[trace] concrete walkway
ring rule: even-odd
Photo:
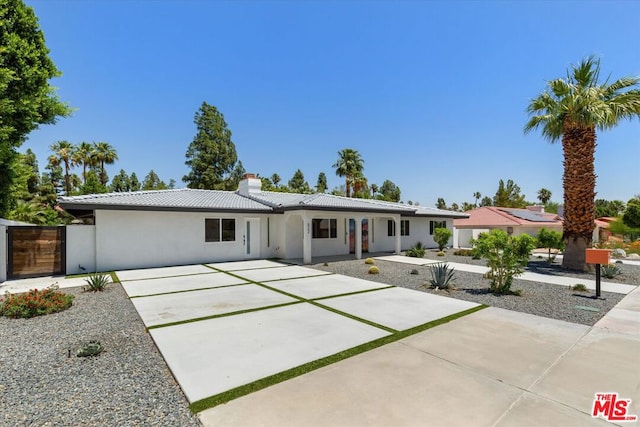
[[[588,280],[571,277],[543,274],[525,271],[522,275],[518,276],[517,279],[570,287],[578,283],[584,284],[589,290],[595,290],[596,286],[595,280]],[[376,257],[376,259],[413,265],[424,266],[441,262],[439,261],[421,258],[416,258],[398,255]],[[628,294],[636,289],[637,285],[625,284],[611,282],[601,281],[601,291],[623,294]],[[489,271],[489,267],[470,264],[451,262],[447,262],[448,265],[456,270],[481,274],[485,274]]]
[[[640,290],[635,290],[625,297],[616,308],[593,327],[575,324],[494,308],[485,309],[448,323],[240,398],[199,413],[204,426],[235,425],[268,426],[413,426],[419,425],[450,426],[605,426],[613,424],[591,416],[595,394],[617,392],[621,399],[632,399],[627,415],[640,415]],[[632,422],[617,425],[638,425]]]

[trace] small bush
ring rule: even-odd
[[[453,268],[449,268],[448,264],[444,263],[438,263],[430,266],[431,278],[430,282],[432,286],[436,289],[443,289],[447,290],[452,288],[451,280],[453,279],[455,272]]]
[[[588,292],[588,288],[583,284],[577,284],[572,287],[573,292],[574,291],[579,292]]]
[[[621,270],[620,270],[619,266],[618,266],[614,264],[609,264],[607,265],[603,265],[601,268],[601,272],[603,277],[610,279],[612,279],[621,274]]]
[[[379,274],[380,271],[378,267],[376,266],[371,266],[368,270],[368,274]]]
[[[414,246],[405,252],[405,256],[421,258],[423,258],[425,254],[425,248],[422,243],[423,242],[417,242]]]
[[[77,357],[84,357],[93,356],[97,355],[102,352],[103,348],[99,341],[92,340],[85,343],[80,347],[76,353]]]
[[[110,281],[110,277],[107,275],[102,275],[97,273],[95,274],[90,274],[85,281],[89,287],[84,290],[94,292],[103,291],[107,285]]]
[[[454,253],[452,254],[459,256],[473,256],[473,250],[469,249],[461,249],[454,251]]]
[[[418,275],[419,273],[420,272],[416,269],[412,269],[410,272],[411,275]]]
[[[438,245],[441,252],[448,243],[452,235],[452,231],[447,228],[436,228],[434,231],[434,240]]]
[[[445,256],[445,252],[441,251],[440,250],[437,254],[438,257],[442,257]]]
[[[0,300],[0,315],[12,318],[27,318],[59,312],[71,307],[74,296],[65,294],[58,292],[58,286],[55,284],[42,290],[33,289],[26,293],[16,294],[11,294],[7,292],[4,300]]]
[[[364,262],[366,264],[371,265],[375,264],[374,259],[372,258],[366,258]]]

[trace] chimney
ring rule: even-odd
[[[238,189],[238,193],[244,196],[248,196],[252,193],[257,193],[261,192],[262,181],[260,179],[256,178],[255,174],[245,173],[239,183]]]
[[[544,208],[544,206],[540,205],[534,205],[532,206],[526,206],[526,209],[530,211],[541,213],[545,213]]]

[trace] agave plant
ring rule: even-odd
[[[603,265],[601,268],[602,276],[606,278],[611,279],[615,277],[616,276],[621,274],[621,269],[615,264],[609,264],[607,265]]]
[[[455,272],[454,268],[450,268],[447,263],[437,263],[430,266],[431,278],[430,282],[433,287],[437,289],[445,289],[447,290],[452,288],[452,284],[451,281],[454,277]]]
[[[107,284],[110,283],[110,279],[109,275],[105,275],[94,273],[96,274],[90,274],[85,281],[89,287],[85,290],[93,292],[103,291]]]

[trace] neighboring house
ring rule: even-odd
[[[437,247],[432,235],[435,228],[446,227],[453,231],[453,219],[468,217],[462,213],[368,199],[347,198],[325,194],[299,194],[261,191],[261,180],[248,173],[240,183],[238,191],[227,191],[183,189],[87,195],[60,198],[59,204],[67,211],[78,218],[92,218],[94,226],[67,226],[67,274],[74,273],[79,264],[99,271],[260,258],[302,259],[304,263],[312,263],[312,257],[355,254],[358,259],[366,252],[399,252],[412,246],[419,241],[428,247]]]
[[[615,221],[618,219],[615,217],[600,217],[595,220],[595,228],[593,238],[594,243],[602,242],[606,242],[613,234],[609,229],[610,223]]]
[[[494,207],[482,207],[465,212],[470,216],[467,218],[454,220],[454,247],[471,247],[471,239],[476,239],[481,232],[487,232],[493,229],[500,229],[514,236],[525,234],[535,237],[542,228],[562,232],[563,228],[562,218],[555,214],[545,213],[541,206],[530,206],[525,209]]]

